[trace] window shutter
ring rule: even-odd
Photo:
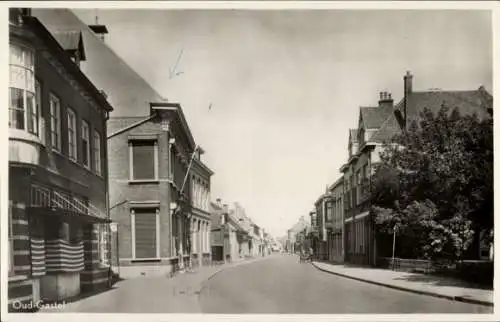
[[[136,258],[156,258],[156,237],[156,209],[135,209],[135,241],[136,253],[135,251]]]
[[[155,179],[155,172],[154,165],[155,167],[154,152],[154,141],[133,141],[133,179]]]

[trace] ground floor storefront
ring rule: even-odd
[[[11,169],[11,177],[14,173],[16,180],[10,180],[8,219],[9,226],[8,265],[9,269],[8,288],[9,305],[24,303],[36,303],[42,301],[59,301],[77,296],[82,292],[93,291],[108,287],[110,282],[109,239],[109,223],[104,214],[97,214],[95,210],[91,211],[92,206],[85,197],[48,180],[44,181],[32,174],[38,170],[18,168]]]

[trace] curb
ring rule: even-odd
[[[448,299],[449,300],[467,303],[493,307],[495,305],[491,302],[480,300],[466,298],[462,296],[454,296],[441,294],[433,292],[419,290],[398,286],[379,282],[362,278],[360,278],[336,272],[334,272],[318,267],[313,261],[312,265],[317,269],[324,272],[343,277],[363,282],[385,287],[398,290],[424,295],[440,298]]]

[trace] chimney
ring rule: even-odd
[[[380,92],[379,107],[382,108],[392,108],[393,106],[393,100],[391,94],[392,93],[384,92]]]
[[[404,77],[404,93],[405,97],[411,94],[412,92],[412,81],[413,75],[411,75],[410,71],[407,71],[405,76]]]
[[[106,26],[101,24],[99,24],[97,11],[96,9],[95,24],[91,25],[89,25],[89,28],[97,35],[98,35],[100,39],[104,42],[105,36],[105,34],[108,34],[108,31]]]
[[[407,109],[409,102],[409,98],[412,92],[412,81],[413,75],[409,72],[411,71],[407,71],[404,77],[404,97],[403,116],[402,114],[403,120],[403,130],[406,131],[407,129]]]
[[[216,201],[218,207],[221,208],[222,207],[221,200],[220,198],[217,198]]]

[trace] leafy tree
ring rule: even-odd
[[[386,145],[372,182],[371,196],[376,227],[382,232],[387,232],[397,222],[400,227],[400,235],[413,246],[415,255],[425,257],[444,257],[459,258],[470,246],[474,237],[474,232],[493,228],[493,126],[492,119],[481,120],[475,115],[461,115],[456,111],[443,106],[435,116],[428,108],[422,112],[418,123],[414,121],[406,132],[398,134]]]

